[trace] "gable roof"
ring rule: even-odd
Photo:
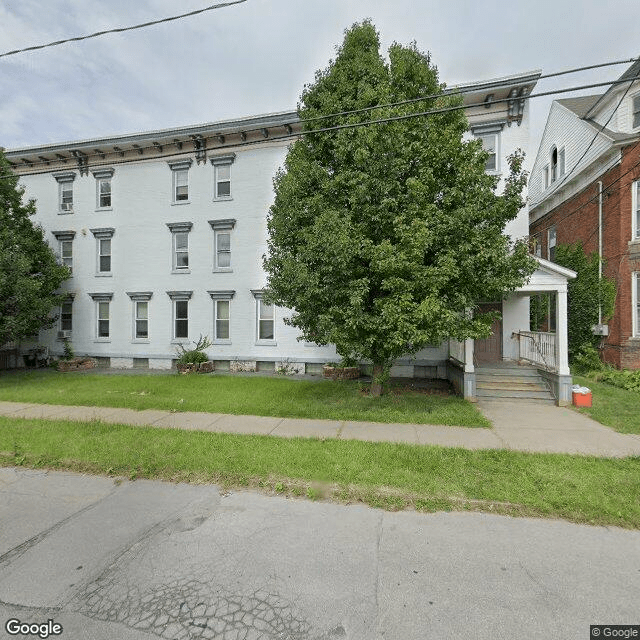
[[[601,97],[604,94],[597,94],[593,95],[567,98],[555,100],[555,101],[574,113],[580,118],[583,118]]]
[[[626,80],[632,81],[640,75],[640,57],[618,78],[618,81],[623,82]],[[599,104],[607,98],[614,91],[622,86],[621,84],[612,84],[589,109],[585,114],[584,117],[590,117],[594,112]]]

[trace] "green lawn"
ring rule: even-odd
[[[574,376],[574,384],[579,384],[588,387],[592,390],[592,407],[576,409],[594,418],[593,419],[622,433],[640,434],[640,393],[627,390],[604,383],[596,381],[590,377]]]
[[[640,528],[640,458],[610,459],[554,454],[532,454],[502,450],[477,451],[401,444],[220,434],[93,423],[21,419],[0,417],[0,464],[72,470],[135,478],[139,477],[196,482],[216,482],[228,487],[254,487],[290,495],[302,495],[346,501],[358,501],[390,509],[413,508],[425,511],[470,510],[509,514],[516,516],[555,517],[582,523]]]
[[[160,409],[176,411],[197,411],[245,415],[356,420],[390,423],[415,423],[453,425],[472,427],[491,427],[489,423],[472,404],[458,397],[416,392],[390,392],[379,398],[370,397],[359,382],[308,381],[276,377],[216,375],[110,375],[34,371],[0,375],[0,400],[52,404],[123,407],[135,409]]]

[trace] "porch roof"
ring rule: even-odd
[[[558,291],[566,291],[567,283],[568,280],[576,277],[576,272],[567,268],[537,256],[533,256],[538,263],[538,267],[523,286],[517,289],[515,293],[527,295],[532,293],[536,293]]]

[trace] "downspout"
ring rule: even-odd
[[[598,181],[598,233],[599,237],[598,242],[598,255],[599,259],[598,268],[599,279],[598,284],[599,289],[598,294],[599,307],[598,308],[598,325],[602,325],[602,311],[601,290],[600,292],[602,277],[602,237],[603,215],[603,185],[602,181]]]

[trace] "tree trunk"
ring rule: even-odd
[[[382,380],[383,370],[383,365],[374,363],[373,368],[373,373],[371,386],[370,391],[371,395],[375,397],[381,396],[383,392],[383,384]]]

